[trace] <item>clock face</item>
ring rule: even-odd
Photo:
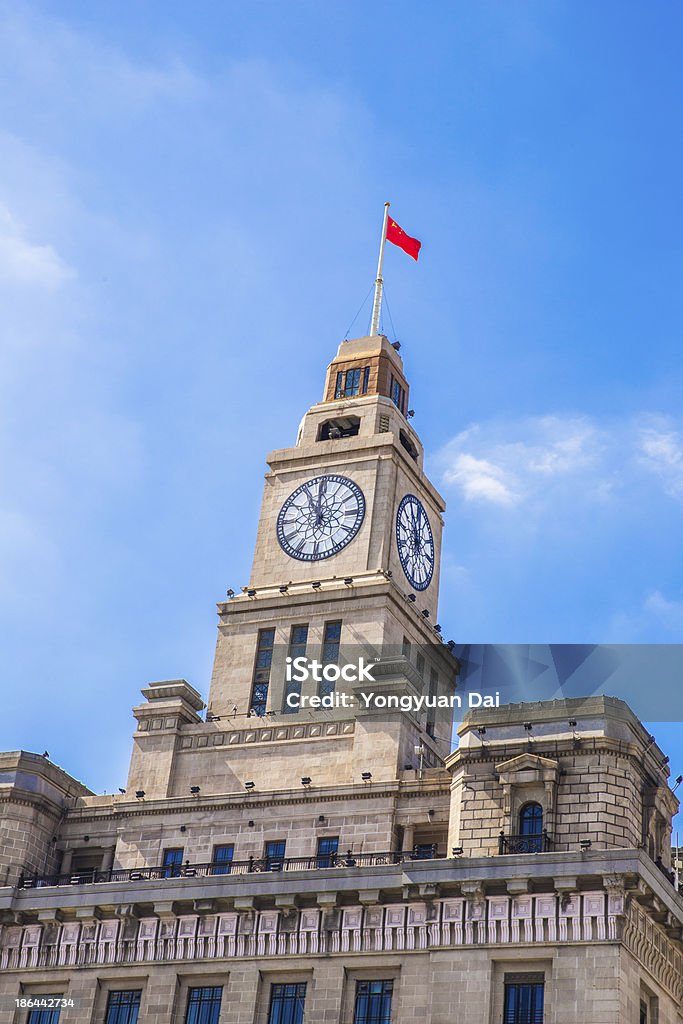
[[[428,517],[422,504],[415,495],[408,494],[400,502],[396,518],[396,537],[399,556],[406,577],[415,590],[422,591],[428,587],[433,575],[435,560],[434,540]]]
[[[289,556],[304,561],[316,561],[333,556],[354,539],[362,524],[365,512],[365,500],[362,491],[352,480],[340,475],[325,475],[314,478],[299,486],[284,502],[277,519],[277,534],[280,545]]]

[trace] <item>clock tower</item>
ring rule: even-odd
[[[255,775],[255,758],[273,755],[283,784],[296,784],[304,773],[301,759],[315,754],[318,780],[328,776],[330,783],[352,781],[357,763],[372,763],[373,778],[396,779],[405,765],[437,766],[449,752],[457,661],[442,640],[437,615],[443,500],[423,471],[423,447],[411,424],[410,392],[398,346],[379,333],[342,342],[327,370],[323,397],[304,414],[294,445],[269,454],[250,582],[218,607],[220,622],[206,718],[200,725],[197,706],[186,708],[183,728],[224,733],[200,740],[207,748],[201,777],[219,780],[225,773],[225,746],[230,747],[229,771],[246,782]],[[301,658],[327,666],[371,665],[372,682],[341,678],[292,675],[292,661]],[[183,743],[194,746],[187,736],[169,755],[168,795],[184,790]],[[131,780],[150,777],[134,755]],[[145,692],[154,704],[154,685]],[[374,693],[373,704],[366,703],[366,692]],[[147,740],[139,736],[141,755]],[[302,740],[317,742],[302,749]]]

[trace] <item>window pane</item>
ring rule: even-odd
[[[306,983],[298,983],[296,984],[275,984],[271,986],[271,998],[268,1024],[303,1024]]]
[[[58,1024],[60,1015],[60,1008],[36,1008],[29,1010],[27,1018],[27,1024]],[[34,995],[32,998],[38,998],[48,1000],[54,1000],[63,998],[62,995],[49,994],[51,995]],[[31,998],[29,994],[26,998]]]
[[[362,393],[366,394],[368,390],[370,373],[370,367],[368,366],[363,369],[363,376]]]
[[[183,857],[183,848],[165,849],[163,856],[164,877],[180,877]]]
[[[343,381],[344,375],[342,371],[338,371],[336,376],[335,393],[335,398],[339,398],[343,397],[343,393],[344,387]]]
[[[266,714],[269,684],[275,634],[275,628],[266,628],[258,632],[257,647],[252,687],[252,695],[250,703],[250,711],[261,717]]]
[[[270,841],[265,844],[265,861],[266,870],[280,869],[285,856],[286,841]]]
[[[214,847],[212,874],[226,874],[230,873],[234,850],[234,846],[231,844],[227,845],[222,845]]]
[[[186,1016],[185,1020],[186,1024],[217,1024],[220,1011],[222,992],[222,987],[207,987],[193,988],[189,990]]]
[[[324,665],[337,663],[339,658],[341,631],[342,625],[341,620],[325,623],[322,661]],[[318,690],[320,697],[333,693],[335,689],[335,685],[334,681],[322,679]]]
[[[294,659],[305,656],[307,644],[309,627],[308,624],[301,624],[292,626],[288,651],[288,656]],[[290,680],[286,685],[283,703],[283,713],[295,713],[298,709],[297,705],[291,706],[286,699],[291,695],[300,696],[301,690],[301,682],[294,680]]]
[[[517,984],[505,984],[505,991],[504,1024],[543,1024],[544,1016],[544,985],[540,983],[521,983]]]
[[[354,1018],[354,1024],[391,1024],[391,1007],[393,988],[393,981],[387,980],[385,981],[370,981],[358,982],[356,988],[356,998]]]
[[[348,371],[346,375],[345,396],[350,397],[358,395],[360,388],[360,381],[361,369],[353,369]]]
[[[108,998],[106,1020],[106,1024],[136,1024],[137,1020],[141,997],[141,990],[131,990],[129,991],[110,991]]]
[[[336,862],[336,855],[338,851],[339,837],[325,837],[318,840],[317,849],[317,865],[319,868],[332,867]]]

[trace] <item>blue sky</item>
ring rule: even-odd
[[[629,0],[587,6],[554,1],[407,4],[315,3],[46,2],[0,4],[0,297],[3,309],[0,390],[0,632],[5,692],[0,747],[43,750],[100,792],[123,784],[129,751],[130,709],[147,679],[184,676],[206,693],[215,636],[214,602],[248,580],[266,451],[292,442],[301,413],[321,394],[324,369],[372,282],[383,201],[406,230],[424,241],[418,266],[397,250],[387,253],[388,333],[400,339],[431,475],[449,501],[440,618],[458,642],[679,642],[683,640],[682,536],[683,450],[681,315],[683,141],[680,126],[682,11],[670,4],[651,10]],[[677,728],[668,726],[673,773],[681,744]],[[368,308],[353,333],[365,331]]]

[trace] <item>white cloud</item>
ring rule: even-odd
[[[24,227],[20,225],[7,207],[0,204],[0,277],[5,278],[5,283],[12,282],[21,286],[36,286],[50,290],[56,290],[69,279],[74,276],[74,272],[58,254],[50,244],[30,241]]]
[[[651,484],[653,476],[659,483],[659,501],[668,498],[683,499],[683,440],[677,424],[670,418],[643,413],[632,417],[601,419],[596,417],[551,415],[504,421],[492,421],[472,425],[445,445],[435,458],[445,487],[458,492],[465,503],[502,510],[521,510],[527,515],[555,514],[560,518],[580,515],[582,510],[607,507],[631,496],[633,490]]]

